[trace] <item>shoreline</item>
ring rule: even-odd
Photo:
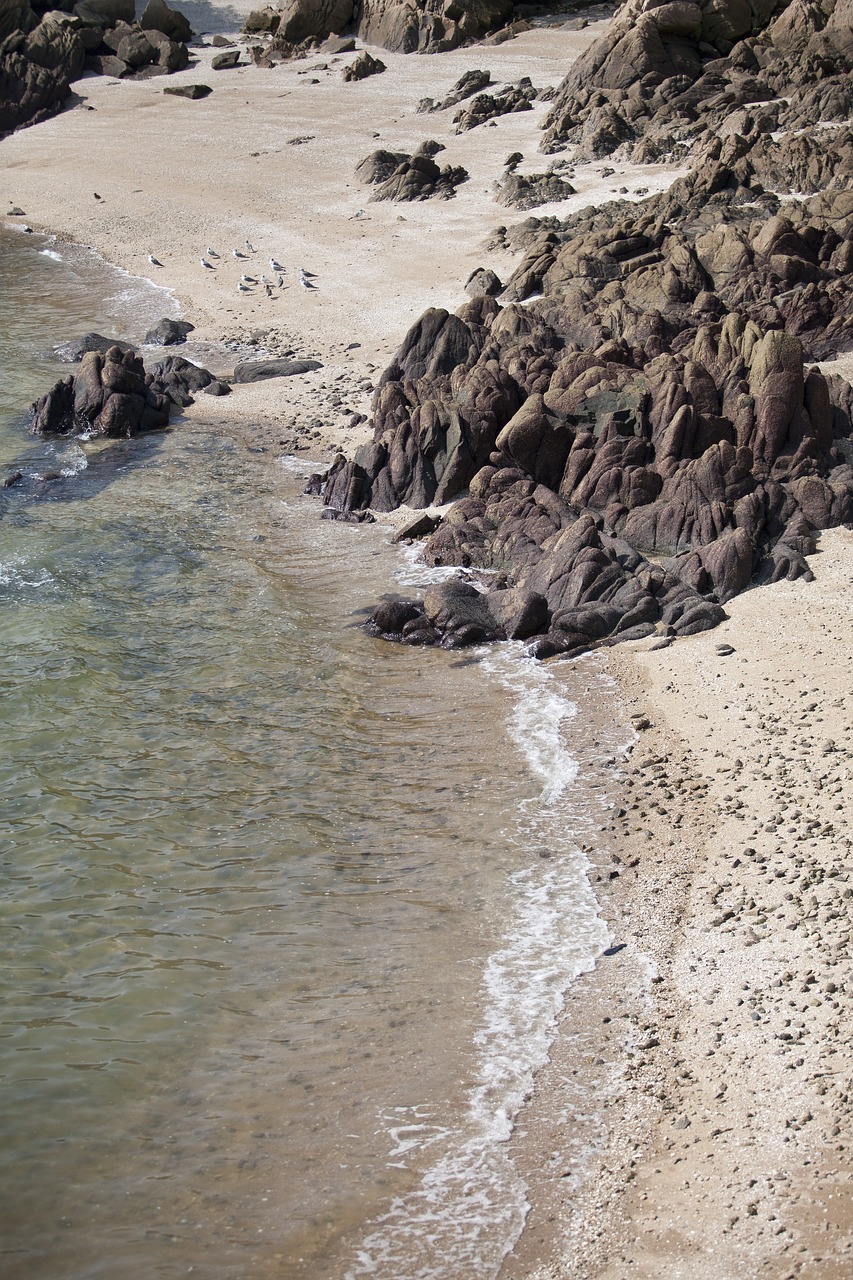
[[[853,1250],[851,1123],[848,1092],[853,1059],[842,1028],[849,1023],[853,969],[850,928],[853,725],[847,693],[853,666],[850,632],[853,530],[834,529],[821,534],[813,581],[751,589],[727,605],[728,623],[659,652],[643,641],[608,650],[607,664],[638,734],[622,782],[622,807],[602,833],[602,844],[622,865],[601,905],[625,950],[583,981],[601,1020],[597,1037],[580,1039],[581,1054],[597,1063],[604,1090],[589,1105],[603,1143],[597,1177],[577,1186],[561,1167],[542,1167],[525,1235],[500,1280],[623,1280],[628,1274],[647,1280],[728,1280],[744,1274],[834,1280],[849,1275]],[[577,1069],[570,1003],[557,1054],[532,1105],[532,1121],[552,1139]],[[646,1001],[631,978],[645,960],[653,976]],[[812,670],[801,663],[815,636]]]
[[[501,1271],[502,1280],[649,1277],[664,1280],[742,1275],[841,1277],[850,1273],[850,1126],[844,1080],[851,1072],[850,1055],[831,1033],[849,1011],[850,949],[834,952],[829,966],[803,923],[809,915],[835,938],[851,908],[834,834],[808,834],[850,823],[851,722],[842,705],[853,674],[849,636],[829,622],[817,675],[797,661],[822,609],[839,619],[853,574],[853,536],[834,530],[821,536],[816,583],[783,583],[746,593],[728,605],[729,623],[657,653],[643,641],[605,653],[627,714],[646,722],[614,788],[626,813],[602,834],[592,860],[602,876],[602,913],[626,948],[571,987],[558,1043],[513,1141],[531,1178],[533,1207],[522,1237]],[[236,168],[251,174],[247,198],[271,254],[285,238],[292,277],[301,257],[321,271],[320,306],[309,314],[298,287],[239,311],[236,287],[227,293],[195,272],[195,239],[238,240],[244,228],[223,213],[240,179],[231,174],[217,198],[219,220],[193,225],[201,207],[192,203],[176,220],[164,258],[185,315],[197,323],[201,342],[270,331],[313,344],[326,367],[301,379],[244,386],[226,400],[197,402],[187,415],[270,453],[291,441],[296,448],[349,452],[369,434],[365,424],[346,425],[343,409],[366,414],[370,386],[414,319],[429,305],[459,306],[465,274],[480,262],[477,233],[524,215],[474,208],[463,186],[454,202],[372,206],[368,227],[348,223],[367,192],[351,183],[345,200],[331,198],[323,169],[314,241],[301,226],[283,229],[301,202],[290,192],[277,213],[263,206],[256,156],[243,150]],[[91,182],[127,226],[110,252],[113,223],[81,185],[72,192],[64,231],[47,221],[75,160],[50,175],[50,157],[67,137],[72,151],[85,118],[78,108],[10,139],[21,186],[12,192],[34,225],[85,243],[129,272],[143,260],[142,229],[155,208],[165,227],[180,201],[146,193],[147,212],[134,209],[131,166],[122,172],[117,138],[112,189],[99,176]],[[546,1158],[550,1136],[558,1132],[580,1037],[591,1125],[616,1141],[601,1145],[598,1177],[580,1186]],[[384,54],[398,89],[417,61],[448,67],[446,88],[467,66],[521,62],[537,33],[496,49],[479,46],[421,60]],[[156,81],[119,85],[83,80],[96,111],[130,125],[135,110],[164,116]],[[466,135],[483,168],[538,132],[539,111],[502,121],[492,134]],[[215,120],[228,96],[236,107],[251,74],[270,108],[279,74],[246,67],[231,87],[218,75],[208,117],[193,103],[182,119]],[[813,765],[794,731],[779,727],[801,698],[836,746]],[[445,137],[450,115],[394,118],[378,145],[413,147],[421,136]],[[770,830],[787,792],[786,768],[800,811]],[[821,1045],[825,1037],[838,1046],[830,1080],[821,1072]],[[406,260],[426,236],[430,260],[419,274]],[[387,240],[398,277],[391,288],[378,246]],[[237,155],[242,116],[216,164]],[[372,145],[359,133],[359,152],[346,155],[347,173]],[[455,139],[440,163],[467,163]],[[342,63],[328,58],[328,102]],[[388,91],[382,76],[362,87],[377,95]],[[603,1070],[605,1097],[589,1097]],[[733,669],[740,691],[724,702]],[[804,636],[797,639],[798,613],[805,614]],[[197,78],[193,67],[169,84]],[[406,82],[412,104],[423,94]]]

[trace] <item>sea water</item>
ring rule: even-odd
[[[579,843],[599,816],[584,786],[582,758],[597,750],[569,670],[535,665],[516,644],[457,654],[383,644],[364,630],[365,609],[388,591],[419,591],[429,574],[380,527],[322,522],[317,501],[301,496],[310,460],[259,455],[196,421],[131,442],[40,441],[28,435],[20,411],[64,371],[44,356],[53,343],[93,328],[135,341],[175,300],[77,250],[7,231],[0,241],[1,464],[24,479],[0,494],[0,687],[3,693],[0,939],[2,954],[0,1268],[8,1280],[139,1280],[197,1274],[217,1280],[359,1277],[487,1280],[522,1229],[527,1194],[506,1142],[546,1056],[567,985],[608,945]],[[596,668],[585,668],[586,699],[607,695]]]

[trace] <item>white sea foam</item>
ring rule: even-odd
[[[400,545],[402,562],[394,572],[395,580],[402,586],[420,587],[442,582],[458,575],[460,571],[458,566],[429,566],[420,558],[422,549],[419,543],[414,542],[409,545]]]
[[[43,248],[39,250],[39,255],[56,262],[62,262],[63,258],[61,254],[55,250],[48,248]]]
[[[0,562],[0,587],[9,587],[14,591],[30,589],[43,589],[56,585],[56,580],[46,567],[27,564],[21,557],[15,557],[10,560]]]
[[[575,840],[588,819],[571,792],[579,771],[564,732],[578,713],[550,671],[526,658],[520,645],[480,651],[482,668],[510,693],[509,734],[541,790],[519,809],[516,827],[507,834],[526,859],[525,867],[510,876],[508,900],[514,905],[501,945],[488,957],[483,977],[483,1017],[475,1038],[479,1079],[469,1098],[465,1119],[457,1130],[444,1134],[437,1128],[423,1135],[439,1154],[413,1192],[396,1200],[366,1236],[346,1280],[375,1275],[403,1280],[492,1280],[522,1230],[528,1207],[525,1184],[513,1163],[507,1144],[518,1112],[532,1091],[535,1072],[546,1062],[569,984],[590,968],[611,939],[587,878],[588,863]],[[385,1118],[395,1164],[422,1150],[418,1116],[409,1127]]]
[[[72,477],[77,474],[88,468],[88,459],[84,450],[78,446],[74,445],[65,454],[62,459],[62,465],[59,473],[64,477]]]

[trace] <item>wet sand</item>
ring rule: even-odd
[[[560,1044],[518,1129],[515,1154],[531,1185],[532,1214],[504,1277],[720,1280],[745,1276],[839,1278],[853,1273],[850,1195],[850,883],[853,534],[830,530],[812,561],[817,580],[750,591],[727,607],[732,619],[716,631],[652,652],[644,641],[586,661],[605,662],[618,683],[632,750],[602,768],[602,826],[589,846],[604,910],[622,948],[570,992]],[[91,246],[115,264],[173,289],[200,342],[253,341],[259,350],[316,356],[325,366],[314,374],[236,389],[225,401],[203,397],[191,413],[268,452],[349,450],[367,435],[370,389],[407,328],[427,306],[459,307],[467,274],[484,262],[481,244],[497,225],[521,219],[494,203],[493,184],[510,152],[523,151],[525,173],[547,167],[536,151],[545,105],[456,137],[449,113],[417,114],[420,98],[442,96],[465,70],[486,66],[499,84],[529,74],[537,86],[552,85],[601,28],[530,32],[504,45],[424,58],[380,54],[389,70],[357,85],[342,82],[343,59],[318,57],[272,70],[209,71],[211,48],[198,50],[200,65],[166,81],[83,80],[76,109],[4,141],[6,200],[23,208],[30,225]],[[412,151],[427,137],[445,143],[439,163],[464,165],[472,176],[452,201],[376,205],[352,176],[356,163],[378,146]],[[656,188],[673,176],[659,169],[608,176],[594,165],[574,180],[580,196],[536,213],[560,213],[613,195],[620,186]],[[240,272],[269,271],[270,256],[285,264],[285,288],[238,294]],[[211,82],[215,93],[198,103],[163,96],[162,88],[180,82]],[[316,272],[316,290],[299,288],[299,266]],[[209,244],[221,254],[214,272],[199,265]],[[502,275],[512,267],[497,254],[488,263]],[[248,236],[257,252],[236,260]]]
[[[607,959],[573,991],[560,1046],[526,1124],[541,1155],[526,1237],[503,1275],[548,1279],[732,1280],[744,1276],[843,1278],[853,1272],[853,1221],[850,1090],[853,1061],[848,1035],[853,987],[853,710],[849,695],[853,666],[853,531],[831,530],[821,534],[813,582],[784,583],[747,592],[726,606],[731,619],[716,630],[655,651],[649,641],[610,650],[607,659],[637,736],[618,785],[618,806],[599,834],[598,860],[612,859],[605,905],[624,950]],[[585,1178],[556,1155],[580,1117],[580,1128],[599,1151],[596,1173]]]

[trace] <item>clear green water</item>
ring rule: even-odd
[[[562,990],[606,943],[573,836],[591,819],[577,779],[571,689],[509,648],[470,658],[385,645],[365,635],[361,611],[409,571],[381,529],[328,524],[302,492],[302,465],[253,454],[198,424],[112,447],[36,442],[22,429],[19,409],[56,376],[39,354],[52,342],[94,327],[134,339],[165,311],[164,299],[88,260],[39,261],[38,246],[7,234],[0,241],[2,333],[0,461],[23,468],[27,483],[0,494],[0,792],[0,1008],[0,1270],[10,1280],[144,1280],[195,1273],[217,1280],[336,1276],[492,1277],[524,1218],[524,1190],[501,1145],[546,1048]],[[39,483],[45,469],[68,474]]]

